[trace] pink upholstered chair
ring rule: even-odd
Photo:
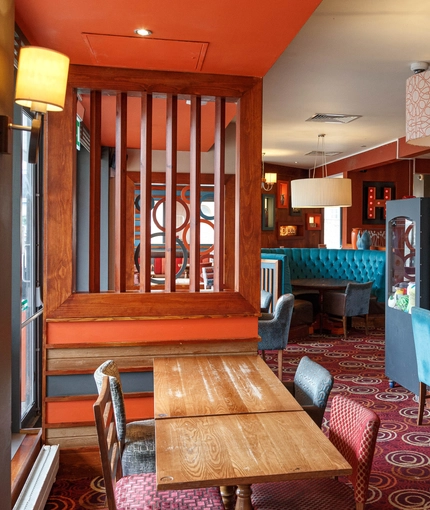
[[[104,376],[99,396],[93,407],[99,444],[103,475],[106,491],[106,503],[109,510],[124,510],[150,508],[196,508],[202,506],[216,510],[223,510],[224,508],[218,487],[191,490],[161,491],[156,491],[156,473],[147,473],[122,476],[121,453],[121,444],[118,439],[110,386],[108,376]]]
[[[289,508],[304,509],[316,508],[321,509],[363,510],[365,506],[375,446],[380,423],[379,417],[373,411],[354,401],[345,397],[338,395],[333,398],[331,407],[329,437],[332,442],[352,467],[353,473],[348,477],[352,485],[353,490],[347,485],[335,479],[296,480],[285,482],[261,484],[253,484],[252,489],[252,501],[254,510],[281,510]]]

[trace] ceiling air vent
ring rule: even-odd
[[[324,151],[312,151],[307,153],[306,152],[305,156],[316,156],[320,157],[325,155],[326,157],[330,157],[342,154],[342,152],[330,151],[322,152]]]
[[[316,122],[345,124],[353,121],[361,117],[361,115],[333,114],[321,113],[317,113],[305,121]]]

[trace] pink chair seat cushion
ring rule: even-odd
[[[117,481],[115,489],[115,497],[117,510],[148,510],[169,508],[198,509],[206,509],[223,510],[224,508],[218,487],[164,491],[156,491],[156,475],[153,473],[144,473],[146,474],[126,476]]]
[[[252,485],[252,503],[255,510],[276,510],[299,509],[332,510],[355,510],[356,506],[353,490],[351,486],[334,479],[306,479],[304,480],[294,480],[286,482],[282,482]]]

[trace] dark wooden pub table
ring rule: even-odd
[[[355,282],[347,279],[325,278],[305,278],[303,279],[295,279],[291,280],[291,284],[294,290],[303,289],[318,290],[319,294],[319,306],[320,310],[319,321],[319,331],[322,332],[323,321],[322,320],[322,316],[324,293],[328,291],[339,290],[345,289],[349,283],[353,283]]]

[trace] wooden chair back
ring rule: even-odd
[[[108,507],[109,510],[117,510],[115,499],[115,491],[116,481],[122,477],[121,454],[121,447],[118,439],[109,380],[109,376],[104,376],[100,393],[98,398],[93,406],[100,453]]]

